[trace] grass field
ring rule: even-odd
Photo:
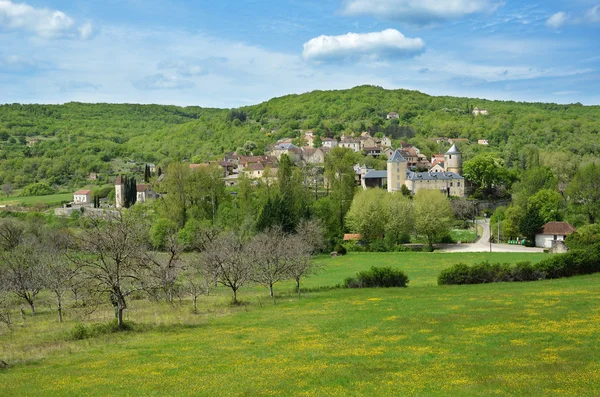
[[[8,197],[4,197],[0,198],[0,205],[24,205],[28,206],[37,204],[39,203],[47,205],[58,205],[64,201],[73,201],[73,193],[61,193],[59,194],[50,195],[42,196],[30,196],[22,197],[18,196]]]
[[[202,300],[203,314],[191,314],[188,301],[173,309],[164,304],[131,301],[129,316],[143,330],[71,342],[65,336],[77,321],[72,309],[67,323],[59,326],[47,307],[34,319],[28,318],[26,327],[0,335],[0,358],[16,365],[0,372],[0,395],[54,396],[107,395],[348,396],[380,395],[449,396],[482,396],[599,395],[600,386],[600,275],[538,282],[446,287],[434,285],[438,271],[456,262],[539,260],[546,254],[475,253],[471,254],[384,253],[380,254],[352,254],[342,258],[319,258],[325,269],[304,284],[315,291],[317,287],[337,284],[348,276],[374,265],[392,265],[404,269],[411,279],[408,289],[327,290],[305,293],[299,300],[291,293],[292,283],[278,285],[278,305],[270,303],[263,288],[248,288],[240,293],[246,304],[238,307],[227,306],[228,290]],[[94,313],[90,320],[105,321],[111,318],[109,309]]]

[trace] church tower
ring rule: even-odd
[[[119,174],[115,183],[115,191],[116,207],[117,209],[122,208],[123,208],[124,204],[124,183],[123,178]]]
[[[403,184],[405,184],[407,173],[407,161],[401,154],[399,150],[396,150],[388,161],[387,164],[387,186],[388,192],[400,191]]]
[[[456,144],[452,144],[454,145],[445,153],[444,158],[444,167],[445,171],[455,173],[462,176],[462,154],[457,148]]]

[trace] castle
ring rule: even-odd
[[[439,190],[448,196],[463,197],[464,193],[465,182],[462,176],[462,155],[455,143],[444,155],[444,160],[443,165],[439,163],[435,165],[427,172],[414,172],[407,169],[408,162],[397,149],[387,163],[387,172],[386,172],[388,192],[393,192],[400,191],[403,185],[413,194],[422,189],[432,189]]]

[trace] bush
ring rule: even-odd
[[[74,328],[69,334],[70,339],[75,340],[81,340],[108,334],[125,331],[132,331],[135,327],[133,323],[124,323],[122,329],[119,329],[118,324],[116,319],[112,321],[107,323],[92,324],[86,327],[85,325],[81,324],[77,324]]]
[[[512,266],[505,264],[484,262],[470,266],[461,263],[444,270],[438,275],[438,285],[475,284],[498,282],[521,281],[535,281],[545,279],[553,279],[600,272],[600,243],[585,250],[576,250],[563,254],[555,255],[534,265],[529,262],[520,262]]]
[[[335,247],[335,251],[336,251],[338,255],[345,255],[347,254],[347,250],[346,249],[343,245],[339,244]]]
[[[26,186],[23,190],[21,194],[22,197],[29,196],[39,196],[50,195],[55,193],[54,189],[46,183],[40,183],[34,183]]]
[[[344,287],[349,288],[378,288],[401,287],[406,287],[409,281],[408,276],[403,271],[389,267],[384,267],[380,268],[376,267],[372,267],[369,270],[357,273],[356,277],[349,277],[344,282]]]
[[[389,251],[386,242],[382,239],[377,239],[372,242],[369,246],[369,251],[374,252],[385,252]]]

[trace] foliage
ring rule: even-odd
[[[39,182],[41,183],[35,183],[28,185],[22,190],[21,195],[22,197],[31,196],[42,196],[54,194],[55,190],[46,183]]]
[[[408,276],[401,270],[390,267],[377,267],[373,266],[369,270],[357,273],[356,277],[347,278],[344,282],[344,288],[379,288],[402,287],[406,287],[409,281]]]
[[[453,217],[452,211],[448,200],[441,191],[421,189],[417,192],[414,199],[415,232],[420,235],[426,237],[429,249],[433,247],[433,243],[438,241],[442,237],[449,233]]]

